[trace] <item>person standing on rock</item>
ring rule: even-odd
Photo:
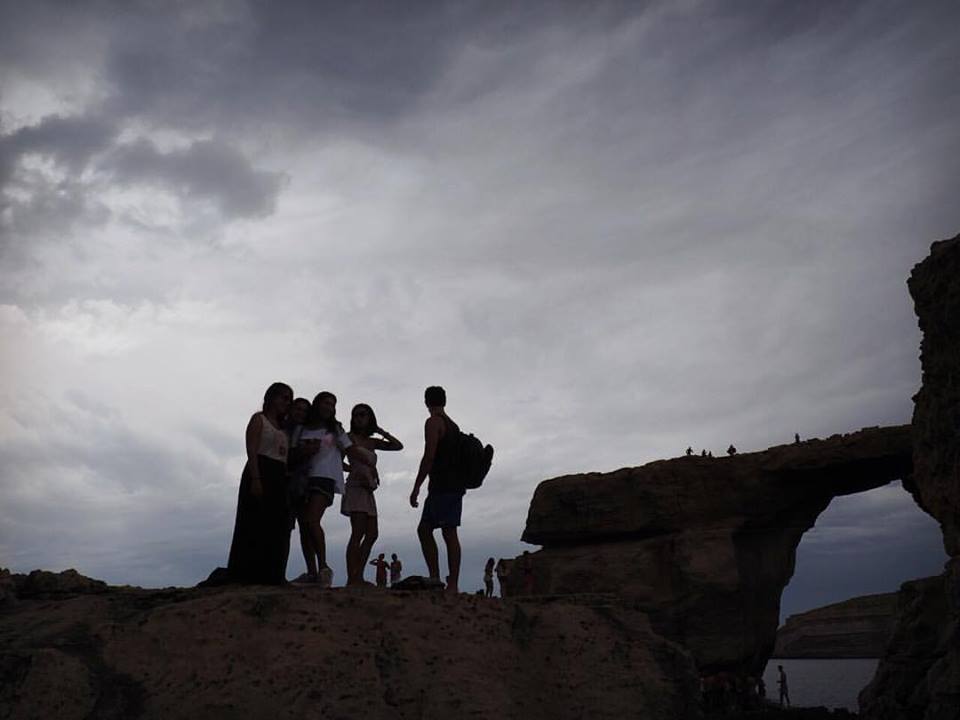
[[[397,451],[404,449],[401,442],[379,427],[372,407],[364,403],[359,403],[352,410],[349,436],[360,462],[351,461],[341,505],[341,513],[350,519],[351,535],[346,548],[347,585],[364,585],[363,574],[374,543],[378,536],[378,524],[377,509],[374,492],[379,484],[376,450]],[[374,438],[373,434],[379,434],[382,438]]]
[[[778,665],[779,704],[783,708],[785,701],[787,707],[790,707],[790,702],[788,688],[787,675],[783,669],[782,665]]]
[[[262,410],[251,417],[246,430],[247,461],[241,477],[235,525],[228,562],[228,571],[231,579],[244,583],[280,585],[284,583],[289,550],[290,526],[286,472],[289,443],[282,422],[294,398],[290,386],[279,382],[271,385],[264,394]]]
[[[390,571],[390,583],[391,587],[399,583],[402,577],[402,564],[395,552],[391,556],[391,562],[389,567]]]
[[[489,598],[493,596],[494,587],[493,576],[495,564],[495,560],[491,556],[488,560],[485,566],[483,579],[484,581],[485,593],[485,597]]]
[[[446,392],[441,386],[431,386],[426,389],[424,397],[429,416],[425,423],[425,447],[409,502],[413,508],[418,507],[418,496],[423,482],[429,477],[428,490],[417,532],[430,578],[439,582],[439,557],[437,544],[433,532],[439,528],[446,546],[449,572],[446,588],[449,593],[457,593],[461,560],[461,549],[457,529],[461,522],[462,502],[465,491],[462,483],[456,476],[453,468],[460,431],[459,426],[446,414]]]
[[[380,553],[376,559],[372,560],[369,564],[376,567],[376,585],[380,588],[387,588],[387,580],[388,564],[383,553]]]
[[[336,417],[336,396],[326,390],[315,396],[310,411],[298,438],[296,453],[307,462],[306,500],[299,510],[297,519],[301,527],[306,527],[306,541],[303,548],[307,572],[305,582],[319,582],[321,587],[329,588],[332,582],[333,573],[326,560],[325,534],[321,522],[325,511],[332,503],[335,495],[344,492],[343,458],[346,453],[352,463],[361,464],[363,459]]]

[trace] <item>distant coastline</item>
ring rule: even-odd
[[[783,626],[778,630],[773,658],[780,659],[871,659],[882,657],[892,627],[897,603],[897,593],[886,593],[858,597],[805,612],[789,616]]]

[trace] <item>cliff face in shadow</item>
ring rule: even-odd
[[[65,576],[37,572],[29,576],[0,575],[0,718],[233,718],[480,718],[697,718],[697,678],[689,654],[652,632],[644,617],[597,597],[562,603],[507,603],[470,596],[363,591],[254,587],[152,590],[109,587],[71,572]]]
[[[728,670],[757,675],[772,651],[779,619],[780,594],[794,572],[796,549],[802,536],[835,496],[868,490],[909,475],[912,466],[910,428],[900,427],[865,429],[852,434],[775,447],[766,451],[720,458],[684,457],[612,472],[561,477],[540,483],[532,500],[523,539],[545,547],[516,561],[509,579],[510,592],[561,595],[588,591],[613,593],[634,608],[649,615],[655,630],[689,649],[702,672]],[[530,563],[530,573],[524,573],[523,563]]]
[[[960,235],[951,239],[933,244],[930,255],[914,268],[908,283],[923,334],[921,349],[923,384],[915,399],[913,422],[915,475],[907,486],[921,507],[941,524],[945,547],[950,559],[942,576],[905,584],[901,590],[894,634],[872,682],[859,696],[862,715],[871,720],[956,720],[960,715]]]
[[[878,658],[883,655],[891,632],[898,600],[898,593],[887,593],[858,597],[790,616],[778,631],[773,656],[777,658]]]

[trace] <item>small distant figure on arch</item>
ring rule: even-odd
[[[685,453],[688,457],[693,455],[693,452],[692,447],[688,446]]]
[[[737,451],[734,445],[732,444],[728,447],[727,452],[727,454],[731,456],[736,455]]]
[[[794,439],[794,443],[796,444],[800,444],[801,440],[800,439],[799,433],[795,433]]]
[[[703,449],[701,452],[701,456],[703,457],[707,457],[707,453],[706,449]]]
[[[707,457],[709,458],[713,458],[714,457],[712,451],[708,451],[707,453]]]

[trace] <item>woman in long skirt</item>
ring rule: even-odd
[[[239,582],[257,584],[281,584],[285,582],[286,567],[289,550],[290,514],[287,496],[286,466],[288,451],[288,436],[281,425],[293,399],[292,389],[284,383],[274,383],[266,390],[262,410],[251,417],[246,430],[247,462],[241,478],[235,524],[228,565],[230,578]]]

